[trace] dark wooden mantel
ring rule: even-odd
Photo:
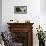
[[[6,23],[9,25],[8,29],[9,27],[9,31],[16,33],[17,32],[27,32],[28,34],[28,35],[27,39],[28,37],[27,42],[28,40],[27,45],[24,46],[33,46],[33,29],[32,31],[33,27],[31,26],[35,23]]]

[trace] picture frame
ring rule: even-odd
[[[27,12],[27,6],[14,6],[14,13],[17,14],[26,14]]]

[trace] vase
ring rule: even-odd
[[[39,40],[39,46],[45,46],[45,41],[41,40]]]

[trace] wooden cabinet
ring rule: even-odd
[[[33,30],[31,29],[33,29],[32,25],[34,24],[32,23],[6,23],[9,25],[8,29],[9,27],[9,31],[11,31],[13,39],[13,41],[17,42],[18,43],[22,43],[22,46],[33,46]]]

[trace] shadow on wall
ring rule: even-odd
[[[2,0],[0,0],[0,31],[2,31]]]
[[[40,10],[41,12],[46,14],[46,0],[40,0]]]

